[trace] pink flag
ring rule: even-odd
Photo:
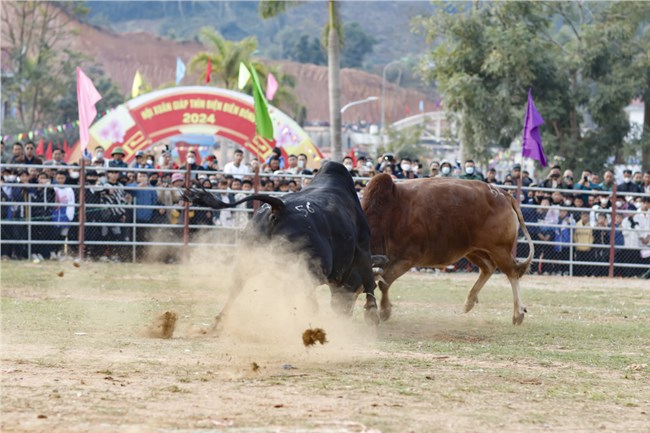
[[[80,143],[82,152],[85,150],[89,141],[89,128],[97,113],[94,105],[103,98],[96,89],[91,81],[78,66],[77,69],[77,96],[78,102],[79,124]]]
[[[272,100],[275,94],[278,89],[278,83],[276,79],[271,72],[270,74],[269,72],[267,82],[266,97],[268,101]]]

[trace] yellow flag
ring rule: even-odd
[[[142,78],[138,70],[136,73],[133,81],[132,90],[132,98],[136,98],[140,93],[141,88],[143,83]]]
[[[244,64],[243,62],[240,62],[239,69],[238,83],[238,87],[240,90],[244,88],[249,80],[251,76],[251,75],[248,69]]]

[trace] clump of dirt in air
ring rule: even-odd
[[[174,332],[177,319],[177,313],[167,311],[156,316],[153,321],[148,327],[146,331],[146,336],[153,338],[158,338],[167,339],[171,338]]]
[[[311,329],[311,328],[304,331],[302,335],[303,344],[307,347],[315,345],[317,341],[322,345],[328,342],[326,337],[326,333],[323,329],[319,328]]]
[[[64,271],[61,271],[57,273],[58,278],[59,277],[63,277],[64,275]]]

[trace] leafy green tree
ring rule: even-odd
[[[199,38],[202,44],[209,50],[199,53],[193,57],[189,63],[189,72],[197,75],[199,83],[203,82],[204,77],[203,73],[206,69],[209,59],[212,64],[212,80],[211,82],[232,90],[236,89],[240,62],[249,63],[253,54],[257,49],[257,41],[254,36],[248,37],[237,42],[227,40],[219,33],[207,27],[201,29]]]
[[[2,5],[2,41],[9,49],[8,63],[10,72],[2,76],[2,100],[17,108],[17,118],[13,119],[14,125],[3,125],[4,131],[11,130],[22,131],[42,128],[54,122],[57,117],[57,101],[67,93],[66,85],[69,77],[66,73],[74,64],[78,54],[66,47],[72,36],[69,24],[77,17],[87,14],[87,8],[80,2],[4,1]]]
[[[377,43],[376,39],[364,32],[360,24],[355,22],[344,25],[344,36],[345,44],[343,45],[341,62],[343,67],[350,68],[361,68],[363,63],[364,57],[373,52],[373,46]]]
[[[398,159],[404,158],[419,159],[423,157],[424,151],[423,147],[418,144],[424,130],[424,126],[415,126],[401,130],[397,130],[388,126],[387,128],[388,142],[385,147],[378,149],[379,154],[390,152],[395,154]]]
[[[118,86],[107,77],[101,67],[97,66],[92,66],[84,71],[92,81],[102,98],[96,105],[97,112],[101,113],[114,108],[123,103],[125,99]],[[62,98],[57,101],[54,122],[58,124],[72,122],[78,120],[78,106],[76,86],[76,75],[74,70],[69,71],[70,77],[66,85],[67,90]]]
[[[297,62],[318,65],[325,65],[327,62],[326,54],[318,38],[314,37],[309,38],[309,35],[301,35],[294,43],[290,49],[285,50],[286,57]]]
[[[632,20],[631,15],[643,16],[638,10],[649,8],[643,4],[568,2],[474,2],[470,7],[458,3],[442,5],[434,16],[420,20],[429,42],[440,41],[433,48],[424,68],[425,75],[435,81],[448,109],[458,114],[463,157],[487,160],[489,145],[507,146],[521,134],[528,88],[532,88],[536,104],[546,121],[543,136],[547,156],[561,156],[568,167],[601,169],[610,155],[621,158],[624,139],[630,129],[622,109],[644,89],[638,74],[638,57],[644,46],[641,42],[642,29],[647,23],[640,19]]]
[[[340,111],[341,105],[340,101],[341,97],[340,71],[341,41],[341,30],[340,20],[338,12],[339,3],[333,0],[328,0],[328,22],[324,30],[327,42],[328,58],[328,77],[329,99],[330,121],[330,130],[332,146],[332,159],[338,161],[342,160],[341,131],[341,115]],[[278,0],[261,0],[259,3],[259,11],[262,18],[268,19],[279,15],[285,12],[287,8],[300,3],[280,1]]]

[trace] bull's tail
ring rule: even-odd
[[[521,210],[520,205],[514,197],[510,196],[511,202],[513,209],[516,213],[518,220],[520,226],[528,243],[529,247],[529,253],[527,257],[524,261],[516,263],[516,270],[520,279],[525,273],[526,274],[529,268],[531,263],[534,256],[534,245],[531,237],[527,229]],[[515,246],[517,241],[515,239]]]
[[[222,209],[234,207],[242,203],[254,200],[261,201],[270,205],[274,211],[278,211],[285,206],[284,202],[279,198],[267,195],[253,194],[232,203],[226,203],[217,199],[213,193],[199,185],[200,188],[194,187],[185,189],[182,194],[184,199],[197,206],[208,207],[215,209]]]

